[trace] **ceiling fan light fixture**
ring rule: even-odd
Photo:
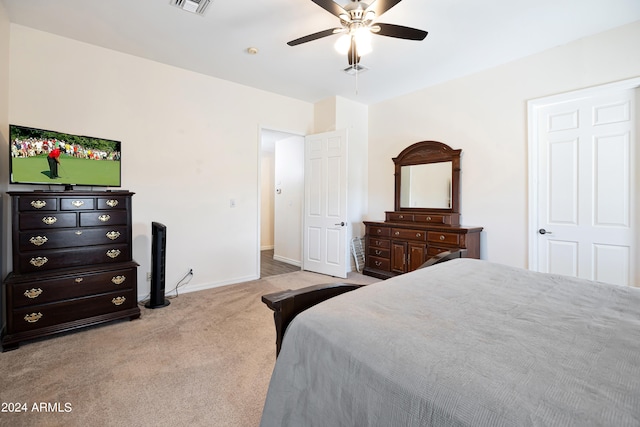
[[[348,53],[351,43],[351,38],[350,34],[346,33],[340,36],[336,41],[334,45],[335,50],[342,55],[344,55]]]
[[[354,34],[355,42],[357,46],[357,50],[359,55],[364,55],[370,53],[372,50],[371,38],[371,33],[368,27],[360,27],[355,30]]]

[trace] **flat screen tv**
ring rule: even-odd
[[[72,189],[73,185],[82,186],[121,187],[121,142],[107,139],[77,135],[48,130],[27,127],[11,124],[10,129],[10,183],[18,184],[64,185],[66,189]]]

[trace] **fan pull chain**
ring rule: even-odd
[[[356,72],[356,96],[358,93],[358,74],[360,74],[360,72],[358,70],[358,64],[356,64],[356,66],[354,68]]]

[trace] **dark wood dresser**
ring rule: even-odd
[[[364,274],[384,279],[415,270],[432,257],[446,251],[465,250],[464,257],[480,258],[480,238],[483,227],[468,227],[460,225],[459,192],[461,150],[452,148],[446,144],[436,141],[420,141],[409,146],[393,159],[395,170],[394,174],[395,186],[394,211],[386,212],[384,221],[365,221],[366,230],[365,241],[365,263]]]
[[[483,227],[466,227],[458,225],[459,214],[394,212],[385,213],[386,218],[384,222],[365,221],[366,230],[365,241],[365,267],[362,274],[384,279],[415,270],[430,258],[442,252],[460,249],[466,249],[466,257],[480,258],[480,233]]]
[[[37,192],[10,192],[12,209],[12,242],[13,270],[3,282],[4,326],[1,339],[3,351],[17,348],[21,341],[49,335],[123,318],[136,319],[141,315],[137,302],[137,264],[132,258],[131,200],[133,193],[124,191],[102,192],[69,191],[63,192]]]

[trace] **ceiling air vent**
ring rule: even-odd
[[[186,11],[194,13],[199,15],[203,15],[211,2],[211,0],[170,0],[170,4],[178,7]]]

